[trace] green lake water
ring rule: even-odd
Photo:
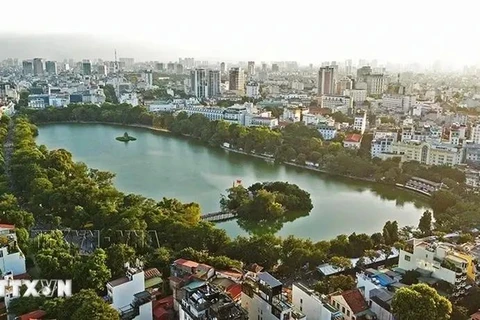
[[[264,232],[269,229],[282,236],[293,235],[314,240],[330,239],[339,234],[380,232],[386,220],[397,220],[400,226],[409,225],[416,225],[427,204],[425,199],[409,192],[391,187],[336,177],[301,169],[269,163],[262,160],[229,152],[219,148],[211,148],[195,141],[173,136],[167,133],[154,132],[147,129],[95,124],[53,124],[40,126],[37,143],[46,145],[49,149],[64,148],[71,152],[75,160],[86,163],[90,167],[110,171],[116,174],[114,182],[117,188],[123,192],[139,194],[156,199],[164,197],[173,197],[185,202],[196,202],[201,205],[202,213],[218,211],[220,195],[238,179],[246,186],[259,181],[286,181],[296,184],[310,193],[314,207],[308,216],[304,216],[283,224],[263,226],[254,225],[240,226],[235,220],[219,223],[218,227],[225,229],[230,236],[246,235],[250,232]],[[124,134],[125,130],[138,140],[127,143],[120,142],[114,139]]]

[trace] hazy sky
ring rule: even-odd
[[[5,13],[0,17],[0,32],[4,37],[0,47],[0,55],[25,51],[12,37],[37,35],[37,39],[45,40],[45,46],[63,47],[50,34],[81,36],[83,42],[90,37],[101,39],[115,39],[116,44],[104,43],[105,48],[95,56],[94,52],[98,44],[81,43],[92,56],[84,58],[104,57],[104,51],[113,52],[112,46],[128,43],[119,56],[132,56],[139,60],[175,59],[180,56],[192,56],[199,58],[242,60],[296,60],[301,62],[318,64],[323,61],[365,58],[383,61],[431,63],[435,60],[449,61],[459,65],[480,63],[480,26],[478,15],[480,4],[473,0],[458,0],[451,2],[428,0],[408,0],[396,1],[374,0],[344,0],[340,1],[310,0],[281,1],[249,0],[230,1],[220,0],[137,0],[133,1],[93,0],[72,1],[68,0],[24,0],[2,1],[0,10]],[[77,56],[67,47],[62,49],[62,54]]]

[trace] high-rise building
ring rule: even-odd
[[[246,85],[246,95],[247,97],[256,98],[259,96],[259,86],[257,82],[253,81],[249,81]]]
[[[208,87],[206,70],[201,68],[197,68],[197,69],[191,71],[191,90],[192,94],[196,96],[198,98],[203,98],[208,97]]]
[[[220,95],[221,94],[220,89],[221,80],[220,71],[216,70],[209,70],[208,73],[208,97],[215,97]]]
[[[226,72],[226,64],[225,62],[221,62],[220,67],[220,72],[223,74],[227,73]]]
[[[165,70],[165,66],[164,63],[156,63],[155,65],[155,69],[159,71],[163,71]]]
[[[278,64],[272,64],[272,72],[279,72],[279,68]]]
[[[45,65],[46,73],[50,75],[56,75],[57,73],[57,63],[54,61],[46,61]]]
[[[335,68],[333,67],[322,67],[319,69],[318,76],[318,95],[331,95],[335,93]]]
[[[268,67],[266,63],[262,63],[262,72],[267,72],[268,70],[267,69]]]
[[[167,70],[170,72],[174,72],[175,70],[175,63],[171,62],[170,61],[167,65]]]
[[[44,74],[44,60],[41,58],[34,58],[33,61],[33,71],[34,75],[38,76]]]
[[[180,64],[180,63],[176,65],[176,73],[178,74],[182,74],[184,72],[184,68],[183,64]]]
[[[124,66],[124,69],[128,70],[132,70],[134,65],[134,58],[119,58],[119,62]]]
[[[144,81],[145,82],[147,87],[152,87],[153,85],[153,72],[150,70],[145,70],[142,75],[142,77]]]
[[[105,64],[101,64],[99,65],[98,66],[98,74],[102,76],[106,76],[108,72],[108,69],[106,65]]]
[[[237,91],[242,94],[245,90],[244,85],[245,84],[244,73],[243,69],[237,67],[235,68],[231,68],[229,74],[229,90]]]
[[[248,76],[251,77],[255,75],[255,62],[253,61],[248,61],[248,69],[247,67]]]
[[[23,70],[23,74],[25,75],[29,75],[33,74],[33,62],[30,60],[24,60],[22,63]]]
[[[90,60],[83,60],[82,63],[82,74],[87,76],[92,74],[92,65]]]

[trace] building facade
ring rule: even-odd
[[[216,97],[221,95],[221,88],[220,90],[221,78],[220,71],[216,70],[209,70],[208,73],[208,97],[213,98],[211,97]]]
[[[242,69],[238,67],[236,68],[231,68],[229,72],[229,90],[238,92],[238,93],[243,95],[245,91],[245,84],[244,73],[243,69]]]
[[[335,93],[335,68],[333,67],[321,67],[318,72],[318,89],[317,91],[318,95],[334,95]]]
[[[209,97],[208,96],[208,89],[207,74],[206,70],[201,68],[197,68],[197,69],[191,71],[191,90],[192,94],[196,97],[200,99]]]
[[[463,159],[463,150],[460,146],[441,143],[432,143],[416,141],[411,141],[407,142],[398,142],[392,144],[392,154],[402,155],[402,161],[417,161],[423,164],[430,165],[442,165],[455,166],[461,164]]]

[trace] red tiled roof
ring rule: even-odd
[[[195,268],[198,267],[199,264],[196,262],[184,259],[178,259],[174,261],[174,264],[179,265],[186,267],[192,268],[191,267]]]
[[[162,307],[158,307],[153,310],[154,319],[156,320],[160,320],[164,318],[169,313]]]
[[[156,277],[161,277],[162,275],[158,270],[157,268],[151,268],[144,271],[144,278],[147,280]]]
[[[46,312],[42,310],[36,310],[31,312],[20,316],[19,319],[20,320],[35,320],[42,319],[46,314]]]
[[[358,289],[352,289],[354,290],[345,291],[341,294],[350,308],[354,314],[357,314],[368,309],[368,306],[364,298],[361,293]]]
[[[0,228],[9,229],[15,229],[15,226],[11,224],[0,224]]]
[[[358,134],[349,134],[349,136],[348,134],[344,140],[346,142],[360,142],[362,138],[362,135]]]
[[[226,290],[232,299],[235,300],[239,299],[240,296],[242,291],[242,285],[240,284],[234,284],[229,287],[228,286],[227,290]]]

